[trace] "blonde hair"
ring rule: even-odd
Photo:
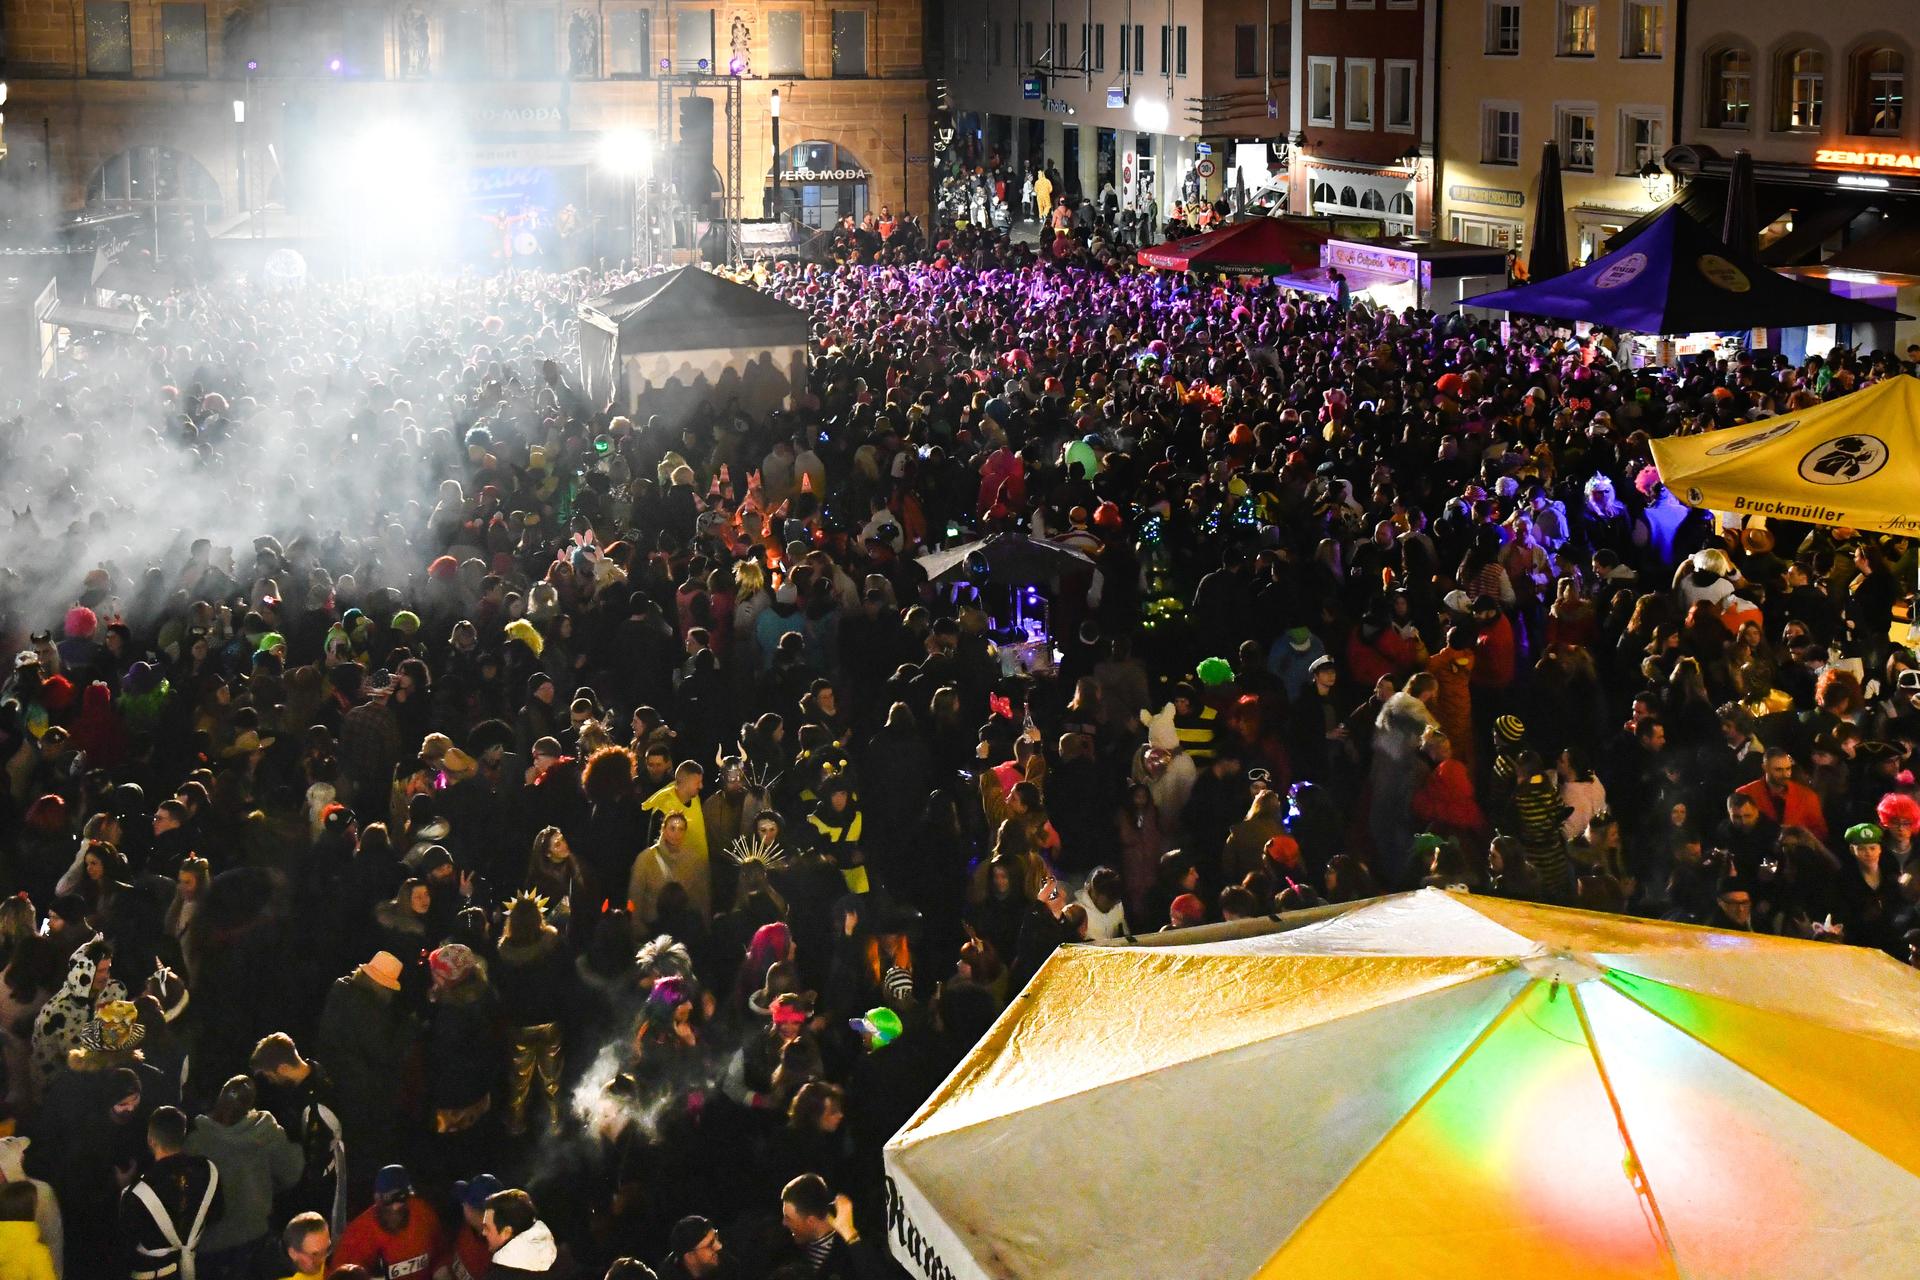
[[[733,570],[734,580],[740,594],[749,596],[766,588],[766,573],[759,561],[749,558],[736,563]]]

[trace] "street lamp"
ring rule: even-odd
[[[780,135],[781,121],[781,95],[778,87],[771,90],[770,107],[772,151],[772,174],[773,216],[777,219],[783,216],[781,182],[781,159],[782,155]]]

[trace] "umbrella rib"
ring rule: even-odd
[[[1577,985],[1571,985],[1568,990],[1598,1076],[1628,1155],[1628,1177],[1636,1194],[1642,1202],[1663,1247],[1678,1273],[1684,1278],[1686,1273],[1630,1132]]]
[[[1319,1202],[1296,1226],[1256,1274],[1263,1274],[1284,1251],[1291,1240],[1298,1237],[1338,1195],[1438,1093],[1516,1010],[1539,980],[1522,983],[1509,1001],[1502,1006],[1424,1091],[1380,1137],[1360,1160],[1329,1188]]]

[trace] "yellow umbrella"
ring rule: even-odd
[[[886,1150],[891,1251],[922,1280],[1431,1278],[1889,1277],[1913,1272],[1920,1201],[1920,1115],[1901,1086],[1920,1072],[1920,977],[1876,950],[1737,934],[1429,890],[1361,903],[1295,930],[1267,923],[1193,932],[1213,942],[1063,948]]]
[[[1903,374],[1811,409],[1699,435],[1656,439],[1652,443],[1655,464],[1665,485],[1688,505],[1747,516],[1771,517],[1912,536],[1920,533],[1916,483],[1920,470],[1920,380]]]

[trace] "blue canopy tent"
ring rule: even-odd
[[[1840,296],[1774,272],[1751,255],[1726,245],[1676,205],[1653,220],[1639,235],[1589,265],[1541,283],[1474,296],[1460,305],[1570,321],[1582,321],[1645,334],[1679,334],[1759,328],[1786,328],[1829,323],[1875,323],[1911,318],[1867,302]]]

